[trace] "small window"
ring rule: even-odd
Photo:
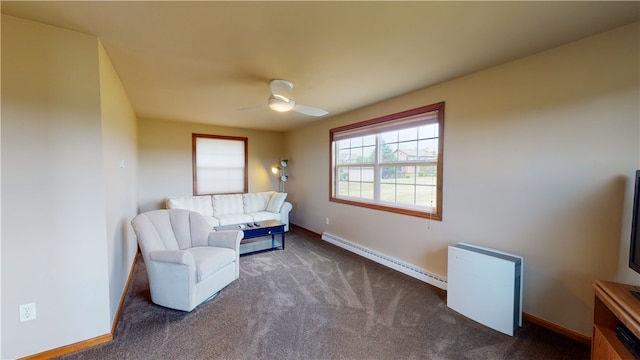
[[[439,220],[442,220],[442,161],[444,114],[444,102],[427,106],[337,128],[330,130],[332,178],[330,200],[342,203]]]
[[[236,193],[246,193],[248,189],[247,156],[247,138],[198,134],[192,134],[193,168],[193,195]]]

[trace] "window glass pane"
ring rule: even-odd
[[[434,186],[416,186],[416,197],[417,205],[425,206],[430,207],[436,207],[436,190]]]
[[[423,140],[419,141],[418,146],[420,150],[419,156],[421,157],[426,161],[437,161],[438,147],[438,139],[431,139],[429,140]]]
[[[381,162],[393,162],[397,161],[397,153],[398,147],[397,143],[387,144],[389,143],[382,143],[380,154],[381,158]]]
[[[398,142],[398,131],[390,131],[392,132],[387,132],[380,134],[380,139],[386,143],[393,143]]]
[[[350,156],[349,163],[361,163],[362,161],[362,148],[353,148],[351,149],[350,150]]]
[[[362,146],[362,137],[356,137],[351,139],[351,143],[350,146],[353,147],[358,147]]]
[[[403,129],[398,132],[399,136],[399,141],[415,140],[417,139],[418,129],[414,127],[414,128]]]
[[[376,137],[375,135],[371,135],[363,137],[363,145],[366,146],[375,145]]]
[[[345,149],[350,147],[350,140],[348,139],[344,140],[342,140],[337,142],[337,145],[338,149]]]
[[[414,161],[418,160],[418,146],[417,141],[413,141],[409,142],[399,143],[399,150],[397,156],[397,161]]]
[[[396,185],[394,184],[388,184],[384,183],[386,184],[381,184],[381,193],[380,195],[381,201],[390,202],[395,202],[396,198]]]
[[[341,196],[348,196],[349,194],[349,182],[347,181],[339,181],[338,184],[337,194]]]
[[[401,173],[401,179],[398,180],[398,183],[407,184],[415,184],[416,174],[416,167],[414,166],[403,166],[402,165],[400,175]]]
[[[381,177],[381,182],[386,183],[395,183],[396,181],[396,167],[394,166],[382,166],[380,171]]]
[[[429,124],[431,125],[427,125],[419,127],[418,134],[418,138],[422,139],[429,138],[438,137],[438,124]]]
[[[373,200],[374,198],[374,183],[372,182],[363,182],[361,188],[361,194],[360,196],[365,199]]]
[[[416,179],[416,184],[427,185],[436,185],[437,181],[437,176],[436,178],[437,170],[437,165],[430,165],[426,166],[418,166],[418,173]]]
[[[349,188],[348,192],[349,196],[351,196],[360,197],[361,191],[361,183],[359,182],[349,182]]]
[[[338,180],[341,181],[348,181],[348,169],[346,168],[340,167],[342,168],[339,168],[338,176]]]
[[[368,146],[364,148],[363,149],[363,162],[368,163],[374,163],[375,161],[375,146]]]
[[[359,168],[349,168],[349,181],[353,182],[356,181],[360,181],[361,179],[361,169]]]
[[[345,164],[349,162],[350,156],[350,149],[341,149],[340,151],[339,149],[338,160],[338,164]]]
[[[415,186],[411,185],[397,184],[397,197],[396,202],[404,204],[408,204],[412,205],[415,204]]]

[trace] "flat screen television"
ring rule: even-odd
[[[640,274],[640,170],[637,170],[635,174],[635,185],[633,203],[632,223],[630,243],[629,260],[629,267]],[[640,298],[640,291],[633,291],[634,295]]]

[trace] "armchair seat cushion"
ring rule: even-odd
[[[236,252],[232,249],[217,247],[208,247],[203,246],[199,247],[193,247],[186,250],[188,252],[192,254],[195,261],[196,273],[196,281],[199,282],[205,279],[219,270],[236,260]]]

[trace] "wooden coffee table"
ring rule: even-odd
[[[275,220],[267,220],[267,221],[218,226],[214,227],[215,231],[230,230],[242,230],[245,234],[240,244],[240,255],[244,255],[259,252],[272,250],[280,248],[283,250],[285,249],[285,232],[284,230],[285,224]],[[280,241],[276,240],[276,235],[281,235]],[[259,239],[270,235],[271,239]]]

